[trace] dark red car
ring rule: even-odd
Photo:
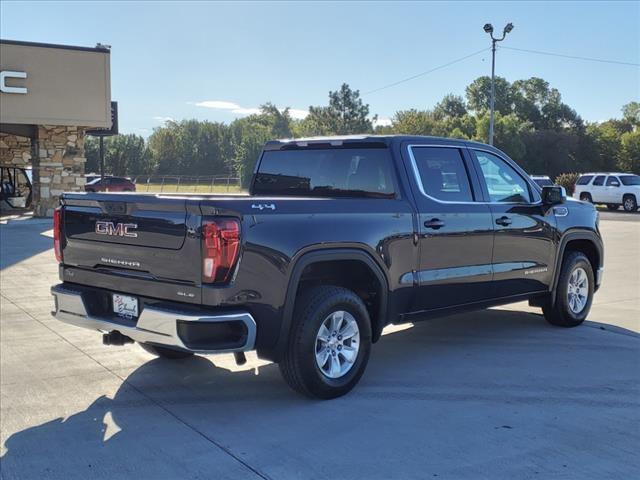
[[[85,191],[90,192],[102,192],[106,191],[111,192],[132,192],[136,190],[136,186],[130,179],[123,177],[111,177],[99,178],[92,180],[85,185]]]

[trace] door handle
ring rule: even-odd
[[[435,229],[435,230],[439,229],[445,225],[445,223],[439,219],[438,218],[434,218],[432,219],[424,222],[424,226],[427,228]]]
[[[512,221],[509,217],[505,216],[499,217],[501,218],[496,219],[496,224],[503,226],[507,226],[511,224],[512,222]]]

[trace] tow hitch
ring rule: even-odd
[[[111,331],[111,332],[103,334],[103,345],[109,345],[122,346],[129,343],[134,343],[133,339],[127,336],[122,334],[118,331]]]

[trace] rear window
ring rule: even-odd
[[[583,175],[585,176],[581,176],[576,183],[578,185],[586,185],[590,182],[593,177],[593,175]]]
[[[264,152],[254,182],[253,195],[294,195],[332,197],[358,197],[393,198],[395,194],[389,150],[385,148],[329,148],[325,149],[308,149],[269,151]]]
[[[621,181],[625,186],[629,186],[640,185],[640,176],[636,175],[627,175],[623,176],[619,176]]]

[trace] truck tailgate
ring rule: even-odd
[[[65,194],[64,201],[63,234],[63,261],[66,266],[73,266],[116,274],[144,276],[157,280],[177,281],[194,284],[199,283],[201,273],[200,266],[200,241],[186,241],[190,218],[194,222],[199,222],[199,209],[197,204],[188,206],[188,200],[181,197],[165,197],[135,194],[93,194]]]

